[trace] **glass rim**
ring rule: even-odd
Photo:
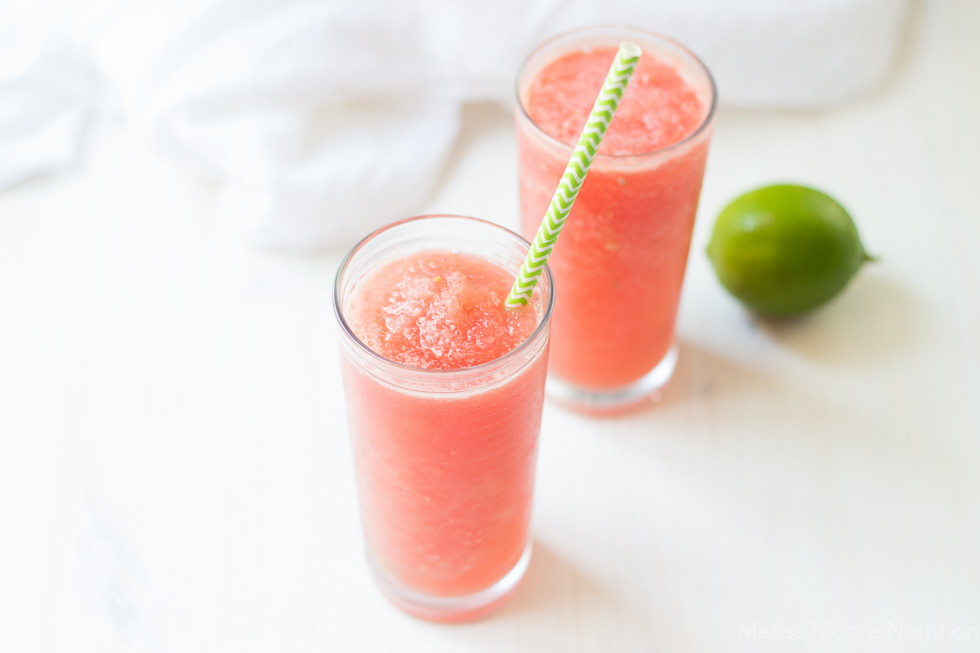
[[[553,145],[571,152],[575,146],[566,143],[548,134],[529,116],[521,97],[520,81],[529,61],[541,52],[561,40],[578,35],[607,32],[632,32],[664,42],[677,48],[686,55],[691,57],[706,77],[710,94],[710,107],[704,118],[695,130],[681,140],[661,148],[640,153],[620,154],[597,154],[595,159],[620,160],[647,157],[663,153],[682,146],[694,140],[705,131],[712,122],[716,112],[718,101],[717,85],[710,71],[701,59],[682,44],[663,35],[638,28],[618,26],[601,26],[582,28],[564,32],[545,41],[539,45],[527,55],[518,70],[514,85],[516,101],[521,114],[540,136]]]
[[[549,295],[544,313],[532,333],[516,347],[499,357],[477,365],[455,369],[432,369],[415,367],[389,359],[370,348],[355,334],[346,320],[340,305],[341,283],[344,273],[357,253],[373,239],[388,231],[406,224],[438,218],[449,218],[472,222],[498,229],[504,232],[530,251],[531,243],[515,232],[506,227],[483,219],[453,214],[425,214],[396,221],[371,232],[352,247],[341,262],[338,268],[333,285],[332,301],[335,316],[342,329],[343,333],[357,345],[360,351],[379,363],[413,374],[417,374],[434,379],[445,378],[455,374],[470,374],[499,366],[517,357],[539,339],[549,323],[552,315],[556,296],[553,276],[547,264],[544,271],[548,281]]]

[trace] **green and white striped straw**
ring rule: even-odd
[[[638,46],[624,41],[620,46],[616,56],[543,220],[520,272],[506,300],[506,306],[511,307],[525,304],[530,300],[534,288],[545,267],[562,228],[576,198],[642,52]]]

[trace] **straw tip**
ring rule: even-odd
[[[642,49],[638,45],[628,42],[623,42],[620,46],[619,50],[623,57],[629,59],[641,57]]]

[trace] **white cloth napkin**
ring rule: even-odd
[[[0,188],[23,180],[36,174],[65,167],[74,161],[80,134],[89,115],[97,108],[101,94],[99,79],[84,53],[61,32],[52,29],[44,14],[35,13],[4,16],[0,11]]]
[[[541,41],[562,31],[595,24],[627,24],[663,33],[684,43],[705,60],[717,80],[721,102],[751,106],[820,108],[842,103],[869,89],[884,76],[894,55],[907,6],[907,0],[651,0],[497,0],[491,3],[450,0],[186,0],[179,2],[121,2],[84,27],[60,26],[85,48],[70,50],[54,28],[45,33],[44,47],[16,42],[21,64],[0,76],[0,186],[71,160],[85,115],[96,105],[100,79],[127,122],[185,167],[222,180],[221,207],[250,239],[268,246],[305,249],[345,246],[382,224],[409,215],[429,194],[459,129],[460,108],[464,102],[492,100],[511,107],[513,80],[522,59]]]

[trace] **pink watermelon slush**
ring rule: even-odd
[[[383,589],[401,607],[420,616],[442,620],[468,619],[478,613],[436,613],[404,601],[404,590],[430,597],[461,597],[487,590],[515,569],[527,552],[537,447],[547,363],[547,335],[536,332],[547,310],[540,291],[529,305],[515,309],[504,307],[515,274],[478,255],[450,251],[423,251],[381,263],[357,282],[344,305],[344,318],[358,341],[384,359],[378,372],[377,361],[363,361],[363,353],[343,347],[341,358],[361,512],[369,559]]]
[[[550,259],[558,293],[552,332],[550,371],[560,379],[581,389],[604,391],[628,386],[648,374],[667,354],[673,343],[675,320],[710,139],[713,89],[709,76],[699,85],[674,54],[665,55],[641,39],[633,39],[644,51]],[[616,46],[579,45],[543,55],[535,71],[525,69],[519,81],[520,108],[517,114],[522,234],[532,238],[539,225],[616,52]]]

